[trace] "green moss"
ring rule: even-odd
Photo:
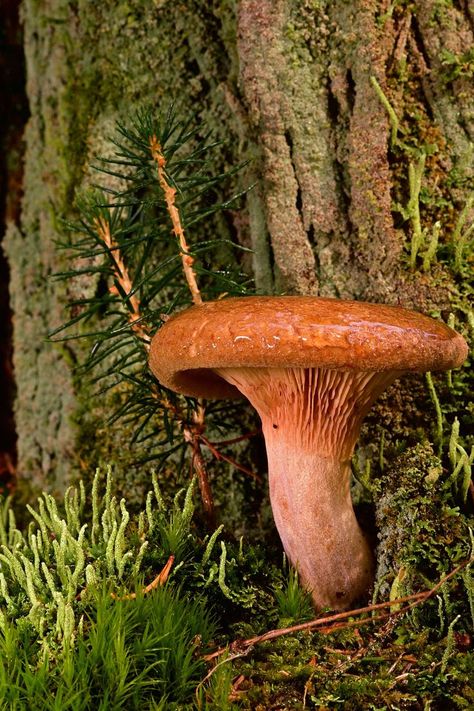
[[[460,509],[461,502],[456,500],[453,490],[453,482],[429,443],[425,442],[408,449],[393,462],[377,483],[376,523],[378,528],[379,544],[377,550],[377,585],[382,597],[386,597],[396,577],[400,576],[404,582],[399,590],[409,593],[430,581],[434,582],[470,555],[469,520]]]
[[[468,79],[474,76],[474,48],[470,48],[461,54],[455,54],[446,49],[442,51],[440,57],[442,65],[444,69],[442,77],[445,82],[449,83],[461,77]]]
[[[335,708],[352,711],[404,708],[422,711],[429,702],[432,709],[443,709],[455,699],[453,709],[468,709],[472,696],[470,677],[474,662],[474,654],[454,651],[445,670],[440,672],[440,662],[446,649],[446,639],[428,645],[423,635],[415,635],[403,645],[397,643],[396,636],[386,628],[380,628],[371,634],[362,628],[356,633],[337,633],[327,637],[302,633],[292,639],[281,639],[263,645],[253,653],[253,661],[237,662],[236,669],[246,677],[245,693],[240,702],[240,708],[262,710],[273,707],[298,710],[304,708],[330,709]]]

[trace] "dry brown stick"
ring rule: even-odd
[[[149,332],[142,322],[142,318],[140,308],[140,302],[136,293],[132,293],[133,289],[133,284],[126,266],[123,260],[119,247],[114,241],[111,232],[109,223],[104,217],[93,219],[99,236],[111,254],[115,264],[115,277],[126,297],[128,303],[131,308],[129,312],[129,319],[132,329],[143,342],[146,350],[149,351],[151,337]]]
[[[245,640],[236,640],[226,647],[222,647],[203,657],[206,661],[210,661],[214,658],[220,656],[230,649],[236,648],[240,650],[242,648],[252,647],[256,644],[290,634],[302,631],[308,631],[317,628],[322,624],[321,631],[326,633],[330,629],[338,629],[340,625],[345,627],[346,623],[340,623],[339,620],[345,620],[349,617],[375,611],[378,609],[382,609],[408,601],[425,599],[426,590],[422,592],[392,601],[385,602],[331,615],[327,617],[313,619],[307,622],[289,627],[271,630],[267,632]],[[378,621],[379,617],[371,617],[366,619],[366,622]],[[361,624],[362,620],[355,620],[347,625],[352,627],[352,622],[355,624]]]
[[[375,622],[397,616],[409,610],[435,595],[444,584],[461,570],[474,562],[473,556],[459,565],[443,578],[431,589],[393,600],[374,604],[361,608],[339,613],[326,617],[313,619],[313,620],[286,628],[271,630],[263,634],[244,640],[238,640],[230,644],[230,648],[234,647],[240,650],[248,647],[252,647],[256,644],[296,632],[309,630],[321,627],[320,631],[327,633],[338,628],[354,626]],[[358,620],[350,621],[341,625],[340,621],[351,617],[360,615],[409,602],[410,604],[396,611],[379,616]],[[209,661],[225,653],[229,649],[227,645],[210,654],[204,656],[205,661]]]
[[[354,620],[344,623],[338,623],[327,627],[319,628],[318,632],[322,634],[329,634],[335,631],[352,627],[358,627],[365,624],[377,622],[384,620],[392,619],[398,614],[410,608],[408,607],[403,610],[374,617],[365,618],[361,620]],[[217,670],[222,665],[243,657],[250,653],[254,645],[260,641],[256,638],[254,644],[249,644],[242,649],[239,644],[238,649],[240,650],[216,663],[207,674],[197,687],[196,692],[204,685]],[[204,660],[209,661],[217,656],[215,652],[213,655],[207,655],[203,657]],[[218,651],[220,656],[230,649],[226,647]],[[245,640],[242,644],[248,641],[250,640]],[[287,628],[288,631],[293,628]],[[229,648],[232,649],[232,644]]]
[[[193,267],[194,259],[189,251],[181,221],[180,215],[175,203],[176,189],[170,185],[166,177],[166,160],[163,153],[162,148],[156,136],[154,134],[149,140],[151,155],[157,166],[158,178],[161,187],[164,193],[168,211],[173,225],[173,231],[179,243],[184,272],[191,293],[192,299],[194,304],[198,305],[202,303],[202,299]]]
[[[174,562],[175,556],[171,555],[163,568],[150,584],[145,587],[141,591],[143,595],[147,594],[156,588],[165,584],[169,576],[170,571],[172,566]],[[136,593],[132,593],[119,597],[115,593],[111,593],[111,597],[116,600],[121,601],[125,600],[136,599],[137,595]]]

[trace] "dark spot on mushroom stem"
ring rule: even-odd
[[[273,424],[273,428],[276,429],[278,429],[278,425],[277,424]]]

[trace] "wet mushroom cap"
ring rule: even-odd
[[[153,338],[150,353],[150,367],[157,378],[166,387],[189,396],[209,398],[243,397],[236,388],[222,379],[214,370],[241,366],[261,368],[321,368],[351,371],[394,371],[398,372],[448,370],[460,366],[467,356],[467,345],[463,337],[444,324],[424,315],[398,307],[361,302],[299,296],[261,297],[256,296],[215,301],[192,307],[170,318]]]

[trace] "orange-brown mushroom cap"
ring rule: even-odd
[[[448,370],[460,366],[467,356],[467,345],[463,337],[444,324],[424,315],[398,307],[361,302],[299,296],[261,297],[256,296],[215,301],[192,307],[170,318],[153,338],[150,353],[150,367],[161,383],[172,390],[191,396],[208,398],[241,397],[241,393],[215,373],[214,369],[243,366],[252,367],[292,368],[319,367],[330,369],[378,371],[419,371]]]

